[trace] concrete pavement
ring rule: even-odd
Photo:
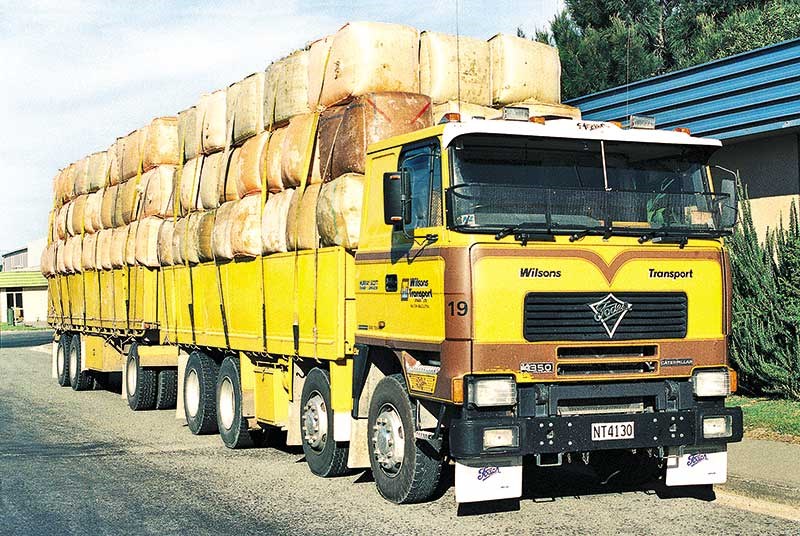
[[[719,489],[741,495],[780,503],[800,509],[800,445],[766,440],[746,439],[739,443],[729,445],[729,454],[728,465],[729,469],[728,482]]]

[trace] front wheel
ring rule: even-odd
[[[397,504],[424,502],[430,499],[436,492],[440,483],[443,464],[443,457],[429,444],[415,439],[416,407],[409,398],[402,373],[384,377],[376,387],[369,406],[368,429],[370,433],[369,452],[372,471],[379,493],[386,499]]]
[[[304,383],[301,398],[301,429],[303,436],[303,448],[307,463],[311,471],[317,476],[328,477],[341,476],[347,472],[348,447],[347,443],[337,443],[334,439],[334,423],[333,410],[331,406],[331,390],[328,372],[322,369],[314,368],[309,373]]]

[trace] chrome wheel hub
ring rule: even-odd
[[[126,381],[127,391],[128,395],[132,395],[135,393],[137,384],[138,368],[135,360],[131,359],[127,362],[126,371]]]
[[[70,352],[69,363],[70,370],[69,372],[72,380],[77,379],[79,372],[77,369],[77,350],[73,349]]]
[[[328,427],[327,410],[325,402],[321,394],[315,391],[307,402],[303,409],[302,421],[303,425],[304,440],[312,449],[322,451],[327,437]]]
[[[405,441],[402,420],[395,407],[390,404],[386,404],[381,408],[372,431],[373,456],[383,471],[390,476],[394,476],[400,471],[404,458]]]
[[[65,360],[63,348],[61,345],[59,345],[56,356],[57,364],[57,371],[59,375],[64,375],[64,368]]]
[[[200,392],[199,379],[196,370],[192,369],[186,377],[184,392],[185,408],[188,415],[192,418],[196,416],[199,408]]]
[[[219,401],[219,412],[221,423],[226,430],[230,430],[233,425],[235,409],[235,402],[234,391],[232,383],[228,377],[224,377],[220,386]]]

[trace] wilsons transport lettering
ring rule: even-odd
[[[537,268],[523,267],[525,268],[520,268],[520,278],[561,278],[561,270],[541,270]]]
[[[692,269],[685,271],[660,271],[650,267],[649,272],[649,278],[666,279],[682,279],[693,278],[693,271]]]

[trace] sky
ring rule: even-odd
[[[93,2],[77,0],[0,0],[0,182],[3,194],[0,204],[0,253],[24,247],[29,242],[46,236],[49,211],[52,205],[52,180],[58,169],[89,154],[106,149],[118,138],[148,123],[153,117],[172,115],[196,103],[200,95],[231,84],[313,40],[334,32],[348,21],[365,20],[407,24],[423,30],[456,33],[456,0],[422,1],[321,0],[309,1],[158,1],[150,0]],[[538,28],[544,28],[563,7],[563,0],[458,0],[458,18],[460,34],[486,39],[497,33],[515,33],[518,26],[530,35]]]

